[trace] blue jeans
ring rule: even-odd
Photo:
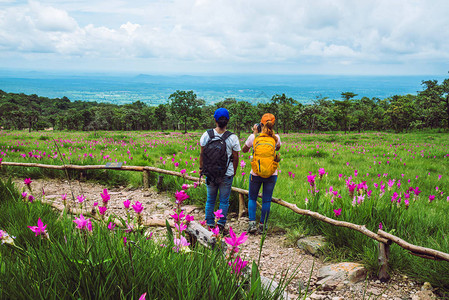
[[[229,199],[230,197],[233,178],[235,176],[225,176],[221,183],[217,184],[210,182],[207,186],[207,199],[205,209],[205,215],[206,221],[208,226],[215,227],[215,217],[214,212],[217,195],[219,190],[219,209],[221,209],[224,217],[220,218],[217,223],[224,226],[226,223],[226,219],[229,206]]]
[[[256,210],[257,206],[256,202],[259,192],[261,186],[263,183],[262,198],[262,209],[260,223],[264,224],[266,220],[268,220],[273,192],[277,179],[277,175],[273,175],[268,178],[264,178],[257,176],[250,175],[249,188],[249,193],[248,212],[250,221],[256,221]]]

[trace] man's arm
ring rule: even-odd
[[[234,169],[234,177],[236,174],[236,172],[239,165],[239,152],[233,150],[232,153],[233,157],[233,161],[232,161]]]
[[[199,176],[203,175],[202,174],[203,162],[203,154],[204,146],[201,146],[200,154],[199,163]]]

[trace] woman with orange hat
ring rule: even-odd
[[[278,172],[277,168],[279,160],[279,155],[275,153],[280,149],[281,143],[279,135],[275,133],[273,129],[275,122],[275,117],[272,113],[267,113],[262,116],[260,124],[261,130],[259,135],[258,123],[252,127],[253,133],[248,138],[243,146],[242,151],[246,153],[253,147],[253,155],[251,163],[252,167],[250,175],[249,188],[249,200],[248,204],[249,222],[248,233],[253,234],[257,232],[261,233],[265,229],[270,210],[273,192],[277,179]],[[258,227],[256,221],[256,202],[259,192],[261,186],[263,186],[262,193],[262,209],[260,221]]]

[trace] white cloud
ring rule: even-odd
[[[16,5],[0,0],[0,57],[19,57],[26,54],[25,58],[33,59],[33,53],[40,53],[38,58],[65,60],[81,65],[96,64],[92,67],[132,65],[150,69],[156,65],[165,64],[171,68],[178,66],[195,69],[209,68],[215,70],[226,65],[228,69],[243,70],[247,68],[254,70],[254,66],[278,64],[279,68],[289,69],[289,65],[300,71],[302,66],[321,68],[337,68],[342,65],[349,67],[397,63],[411,66],[429,63],[434,65],[436,69],[448,67],[449,47],[449,33],[445,30],[449,25],[449,1],[431,1],[433,5],[420,1],[400,0],[392,1],[382,0],[373,2],[350,0],[288,0],[280,2],[261,0],[240,1],[236,0],[187,0],[159,1],[137,0],[131,4],[127,1],[79,0],[29,2],[23,5]],[[434,61],[444,61],[438,68]]]

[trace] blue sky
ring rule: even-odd
[[[138,0],[132,1],[110,0],[60,0],[26,1],[0,0],[0,68],[7,69],[76,71],[81,72],[123,72],[155,74],[174,73],[189,74],[208,73],[309,74],[388,75],[420,74],[445,75],[449,69],[449,1],[387,0],[368,1],[362,0],[285,0],[281,1],[253,0],[181,0],[166,1]]]

